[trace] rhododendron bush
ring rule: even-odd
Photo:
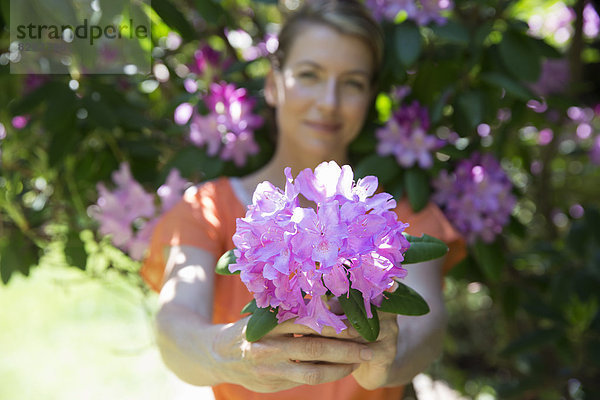
[[[279,320],[293,317],[318,329],[326,324],[340,328],[341,316],[326,312],[332,298],[346,299],[374,318],[390,297],[409,292],[391,282],[400,279],[412,251],[422,246],[403,233],[403,224],[391,214],[392,203],[405,198],[416,213],[433,201],[468,243],[468,257],[444,275],[450,318],[445,359],[434,372],[468,397],[600,399],[598,382],[600,338],[600,210],[600,54],[598,1],[499,0],[364,0],[384,29],[386,46],[382,71],[364,129],[350,146],[351,175],[347,166],[325,176],[313,170],[288,179],[288,189],[260,185],[248,215],[240,221],[236,237],[238,278],[250,284],[255,273],[268,283],[265,288],[249,287],[257,297],[256,311],[276,307]],[[261,93],[283,16],[301,2],[265,0],[153,0],[144,10],[152,21],[152,35],[139,45],[153,65],[149,74],[90,75],[73,63],[67,75],[10,74],[10,68],[20,61],[19,46],[10,40],[8,0],[0,0],[0,276],[5,284],[50,256],[99,277],[118,275],[148,293],[138,273],[156,218],[175,204],[184,189],[221,176],[242,176],[255,171],[269,161],[276,145],[273,116]],[[61,0],[61,14],[102,7],[104,2]],[[275,236],[258,249],[253,242],[267,225]],[[104,49],[98,52],[98,65],[110,65],[112,54]],[[298,193],[314,203],[314,209],[295,204]],[[375,179],[385,192],[371,194]]]

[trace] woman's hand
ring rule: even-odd
[[[207,265],[214,265],[214,257],[202,250],[187,246],[171,247],[165,282],[159,298],[160,306],[156,320],[158,345],[165,363],[175,374],[188,383],[201,386],[211,386],[223,383],[236,383],[258,392],[274,392],[305,384],[313,385],[333,381],[348,375],[361,363],[372,359],[372,350],[365,344],[355,340],[360,335],[351,327],[338,334],[330,327],[325,327],[320,336],[308,327],[287,321],[279,325],[257,342],[248,342],[244,336],[249,318],[243,318],[234,323],[219,325],[212,324],[212,302],[214,271]]]
[[[372,359],[368,362],[364,362],[352,373],[355,379],[365,389],[371,390],[387,385],[389,379],[389,375],[397,356],[398,336],[399,328],[398,330],[397,315],[383,312],[379,312],[380,330],[379,336],[375,342],[367,344],[372,351],[373,355]]]
[[[287,321],[279,325],[257,342],[248,342],[245,338],[245,328],[249,318],[245,318],[226,327],[213,343],[214,351],[218,356],[216,369],[222,371],[219,380],[239,384],[251,390],[259,392],[274,392],[305,384],[314,385],[338,380],[348,375],[357,368],[359,364],[372,359],[372,351],[367,345],[354,341],[359,334],[353,329],[348,329],[337,335],[331,327],[325,327],[320,335],[307,327]]]
[[[373,350],[373,359],[363,363],[353,372],[353,376],[362,387],[370,390],[385,386],[395,386],[405,384],[411,381],[413,377],[424,370],[441,352],[447,317],[443,301],[441,269],[443,258],[417,264],[411,264],[406,266],[409,272],[403,283],[416,290],[427,302],[430,308],[430,313],[422,316],[405,316],[379,312],[380,324],[380,333],[376,342],[366,344]]]

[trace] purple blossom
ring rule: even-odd
[[[29,74],[25,77],[24,84],[23,93],[26,94],[31,93],[39,87],[46,83],[49,79],[47,75],[35,74]]]
[[[563,93],[568,87],[570,80],[570,70],[568,60],[560,58],[562,59],[547,59],[543,62],[540,76],[537,82],[529,86],[533,92],[540,96],[544,96]]]
[[[584,8],[583,13],[583,34],[589,38],[596,38],[600,31],[600,17],[591,2],[587,2]]]
[[[6,134],[7,135],[5,126],[1,123],[0,124],[0,140],[2,140],[6,138]]]
[[[135,233],[133,227],[134,222],[139,222],[140,219],[153,217],[155,214],[154,197],[145,191],[139,183],[132,177],[128,163],[122,163],[119,170],[114,172],[112,176],[117,187],[112,193],[101,182],[97,186],[99,197],[97,203],[98,208],[93,212],[93,216],[100,224],[99,232],[103,235],[112,235],[112,244],[129,253],[133,241],[135,241]]]
[[[24,128],[28,125],[30,117],[28,116],[24,116],[20,115],[12,118],[11,123],[14,128],[19,130]]]
[[[188,181],[181,177],[179,170],[175,169],[172,169],[167,178],[165,183],[158,188],[157,192],[162,204],[162,211],[165,212],[172,208],[181,198],[182,194],[188,185]]]
[[[277,35],[271,33],[267,33],[263,39],[256,46],[252,46],[242,49],[242,58],[247,61],[250,61],[273,54],[277,49],[279,44]]]
[[[380,305],[383,291],[391,288],[395,278],[402,278],[407,274],[400,264],[409,245],[402,232],[408,225],[397,220],[397,215],[391,210],[396,204],[388,193],[374,194],[378,183],[376,177],[367,177],[355,182],[350,166],[340,167],[332,161],[320,164],[315,170],[305,169],[293,180],[290,168],[285,168],[286,186],[284,192],[267,181],[258,185],[245,217],[236,220],[237,228],[233,238],[237,263],[230,265],[230,271],[241,271],[240,277],[254,296],[259,307],[278,307],[278,322],[298,317],[296,322],[310,327],[319,333],[324,326],[331,326],[339,333],[346,327],[342,320],[346,317],[332,313],[323,300],[329,292],[335,296],[346,295],[351,287],[361,291],[369,317],[371,312],[370,304]],[[299,207],[299,194],[316,203],[316,209]]]
[[[433,183],[435,190],[433,200],[441,206],[449,219],[467,239],[470,244],[481,238],[484,242],[491,243],[507,223],[517,199],[511,193],[512,186],[507,176],[495,158],[489,154],[474,153],[470,158],[459,162],[453,174],[443,170]]]
[[[192,64],[189,66],[190,72],[194,73],[198,75],[202,75],[206,72],[207,68],[213,67],[214,68],[219,67],[221,62],[221,53],[209,46],[210,45],[205,45],[194,53],[193,60]]]
[[[193,113],[194,109],[190,103],[184,102],[177,106],[174,112],[174,120],[177,125],[183,125],[187,124],[191,117]]]
[[[589,153],[590,160],[593,164],[598,165],[600,165],[600,135],[598,135],[594,140],[592,147]]]
[[[403,167],[408,168],[418,163],[420,168],[427,169],[433,167],[433,159],[432,152],[440,148],[444,142],[433,135],[429,135],[426,133],[430,125],[428,114],[426,107],[422,107],[415,101],[409,106],[402,107],[397,110],[383,128],[378,129],[376,133],[376,138],[378,139],[377,152],[380,156],[394,155],[398,163]]]
[[[90,215],[100,223],[99,231],[100,235],[111,235],[112,244],[126,252],[135,260],[141,260],[148,246],[153,228],[157,221],[156,217],[155,196],[146,192],[140,184],[133,178],[128,163],[122,163],[119,169],[112,174],[112,179],[116,186],[115,190],[111,191],[107,189],[105,185],[100,182],[97,186],[99,196],[96,206],[91,208]],[[187,183],[182,180],[177,170],[172,170],[165,184],[159,188],[158,195],[162,201],[162,210],[166,211],[178,201]]]
[[[444,11],[450,11],[453,7],[453,2],[449,0],[366,0],[367,7],[372,10],[374,18],[379,21],[385,20],[394,21],[397,15],[402,11],[406,13],[408,19],[413,20],[420,25],[427,25],[431,22],[442,24],[446,22],[446,18],[440,14]]]
[[[254,131],[262,126],[263,118],[252,112],[256,100],[248,95],[245,88],[237,88],[232,84],[222,82],[211,84],[209,93],[205,96],[204,101],[209,111],[208,115],[202,115],[194,111],[190,122],[189,138],[192,143],[199,147],[207,145],[207,153],[212,156],[219,155],[223,160],[232,161],[238,166],[243,166],[246,162],[248,156],[258,153],[259,148],[254,139]],[[189,111],[188,103],[183,103],[176,108],[175,118],[177,123],[185,121]]]

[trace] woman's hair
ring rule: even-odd
[[[287,55],[293,44],[296,37],[305,29],[310,29],[310,25],[318,24],[327,26],[341,33],[354,36],[365,42],[371,52],[374,67],[373,76],[373,82],[377,81],[377,76],[382,64],[384,43],[383,34],[379,25],[373,18],[370,12],[360,0],[306,0],[303,6],[297,11],[290,14],[285,22],[279,35],[279,47],[272,58],[273,68],[279,68],[284,65]]]

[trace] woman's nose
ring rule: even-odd
[[[324,112],[329,113],[335,112],[339,104],[339,100],[338,85],[335,79],[330,79],[324,83],[323,90],[318,101],[319,108]]]

